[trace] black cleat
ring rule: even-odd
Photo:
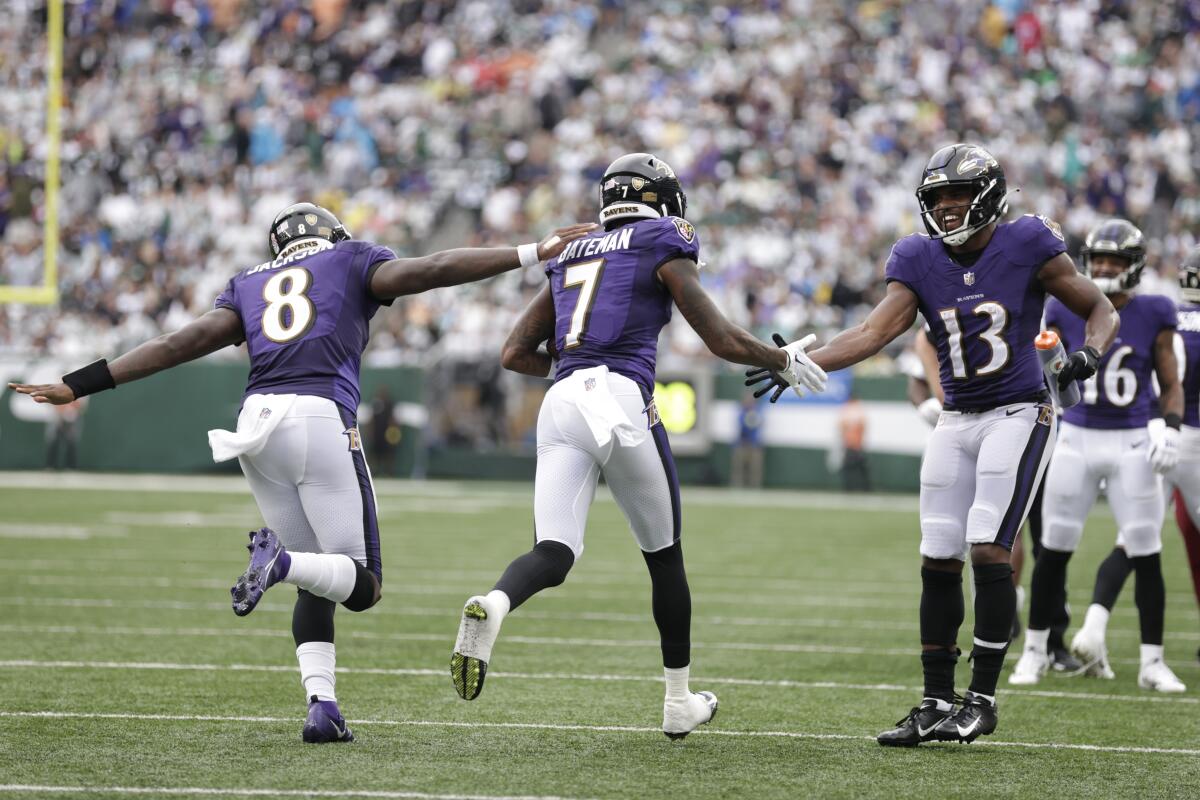
[[[982,735],[988,735],[995,731],[998,717],[996,705],[969,691],[965,697],[962,707],[954,714],[943,720],[932,733],[932,737],[940,741],[957,741],[969,743]]]
[[[914,707],[905,718],[898,721],[893,729],[881,733],[876,737],[879,744],[885,746],[914,747],[925,741],[933,740],[935,731],[941,723],[952,716],[953,710],[938,710],[936,700],[926,698],[918,707]]]
[[[1049,653],[1052,671],[1074,674],[1081,673],[1084,667],[1083,663],[1064,647],[1052,648]]]

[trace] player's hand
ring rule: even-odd
[[[18,393],[29,395],[37,403],[50,403],[56,405],[65,405],[76,400],[73,390],[64,383],[32,385],[9,383],[7,387]]]
[[[595,223],[582,223],[558,229],[541,241],[538,245],[538,256],[540,261],[545,261],[560,254],[569,243],[585,236],[596,230],[600,226]]]
[[[1060,391],[1065,390],[1074,380],[1086,380],[1090,378],[1096,373],[1100,355],[1095,349],[1090,346],[1086,346],[1069,354],[1063,367],[1058,374],[1058,386]]]
[[[1152,434],[1150,440],[1150,445],[1147,456],[1154,470],[1159,473],[1168,472],[1176,466],[1179,460],[1180,431],[1174,428],[1163,426],[1157,432]]]
[[[812,393],[819,393],[824,391],[827,385],[827,374],[809,358],[805,351],[816,339],[815,335],[811,334],[798,341],[789,344],[777,332],[772,339],[788,356],[787,366],[778,372],[762,368],[746,370],[746,386],[762,385],[753,395],[758,398],[774,390],[769,401],[775,403],[786,388],[791,387],[799,397],[803,397],[805,389]]]
[[[917,411],[924,421],[931,426],[936,426],[940,418],[943,408],[943,404],[935,397],[928,398],[917,407]]]

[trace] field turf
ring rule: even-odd
[[[468,704],[455,695],[447,669],[462,601],[490,587],[505,565],[533,541],[530,485],[380,482],[385,576],[383,603],[362,615],[338,610],[338,698],[359,740],[349,745],[314,747],[299,741],[304,708],[290,633],[291,587],[273,588],[255,613],[241,620],[228,609],[228,586],[245,565],[245,531],[261,522],[241,479],[0,475],[0,634],[0,798],[160,796],[703,798],[888,797],[1195,797],[1200,783],[1200,626],[1177,530],[1166,524],[1167,657],[1190,691],[1182,696],[1151,695],[1136,688],[1138,639],[1131,581],[1114,613],[1109,636],[1116,681],[1049,676],[1035,690],[1009,691],[1002,677],[999,731],[973,745],[926,745],[914,750],[881,749],[872,736],[904,715],[921,696],[916,624],[919,587],[915,498],[684,490],[684,539],[694,606],[693,689],[715,690],[722,706],[714,723],[674,744],[661,735],[661,668],[644,564],[615,505],[602,492],[591,514],[586,552],[563,586],[536,597],[506,620],[482,697]],[[1114,527],[1103,507],[1093,516],[1070,575],[1077,619],[1087,604],[1096,566],[1113,541]],[[959,666],[960,692],[969,678],[965,656]],[[969,650],[971,610],[959,642]]]

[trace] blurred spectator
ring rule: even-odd
[[[386,386],[380,386],[371,401],[368,427],[367,446],[367,454],[370,460],[372,473],[381,476],[392,476],[394,472],[396,450],[401,438],[401,429],[394,412],[395,405],[390,392]]]
[[[52,413],[46,425],[46,468],[55,470],[68,469],[76,469],[78,464],[78,449],[82,434],[82,419],[88,398],[83,399],[64,405],[52,407]]]
[[[867,416],[861,400],[853,396],[839,409],[838,423],[843,455],[841,469],[843,489],[852,492],[856,491],[865,492],[870,491],[871,486],[868,463],[865,451],[865,437],[867,425]]]
[[[732,484],[737,487],[761,488],[763,480],[764,453],[761,438],[763,419],[760,401],[756,400],[751,393],[747,393],[743,398],[739,416],[739,435],[732,454],[731,475]]]

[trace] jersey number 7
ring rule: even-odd
[[[604,269],[605,259],[595,260],[570,265],[564,271],[563,289],[581,286],[576,301],[575,309],[572,314],[570,327],[564,338],[564,349],[570,349],[579,346],[588,325],[592,308]]]

